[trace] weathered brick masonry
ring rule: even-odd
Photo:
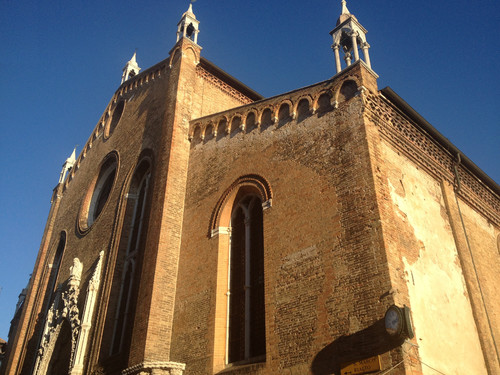
[[[498,355],[500,338],[500,300],[496,291],[500,266],[500,188],[388,87],[380,91],[369,60],[365,31],[343,2],[343,12],[332,33],[338,73],[324,82],[265,99],[202,57],[197,41],[198,23],[190,8],[179,21],[178,40],[167,59],[139,73],[135,60],[128,70],[66,178],[53,189],[52,205],[26,298],[0,372],[4,374],[166,374],[173,375],[244,374],[315,375],[340,374],[351,363],[358,367],[364,359],[386,374],[433,374],[431,367],[445,374],[500,374]],[[409,307],[414,334],[389,335],[383,316],[391,305]],[[342,70],[338,51],[345,52],[347,66]],[[263,302],[254,298],[263,289]],[[236,287],[243,289],[238,301]]]

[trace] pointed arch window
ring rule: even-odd
[[[125,249],[124,253],[117,255],[123,258],[123,268],[121,274],[120,291],[115,315],[113,332],[110,349],[110,355],[121,353],[129,350],[134,319],[135,311],[135,302],[137,298],[138,288],[138,282],[142,260],[143,245],[145,241],[147,201],[151,173],[149,161],[145,160],[138,167],[132,180],[132,184],[127,197],[129,200],[133,200],[133,204],[128,206],[125,216],[131,218],[128,222],[124,224],[124,233],[120,241],[120,247]]]
[[[46,306],[45,310],[47,311],[49,309],[56,287],[56,283],[62,259],[66,243],[66,233],[62,232],[60,235],[60,239],[51,264],[49,265],[50,269],[45,300]]]
[[[266,351],[265,325],[264,278],[263,215],[261,199],[255,195],[244,195],[240,199],[237,195],[231,216],[231,234],[229,287],[228,350],[227,359],[228,363],[264,359]]]
[[[264,217],[269,214],[273,198],[271,186],[265,178],[255,173],[239,176],[222,194],[213,211],[207,236],[217,242],[217,277],[215,307],[215,333],[213,345],[213,372],[217,373],[224,370],[228,364],[241,365],[266,361],[265,276],[265,258]]]

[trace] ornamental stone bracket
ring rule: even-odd
[[[182,375],[185,369],[185,364],[173,362],[165,362],[157,361],[155,362],[143,362],[134,366],[128,368],[122,371],[122,375]]]

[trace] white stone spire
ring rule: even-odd
[[[66,159],[62,167],[62,170],[60,176],[59,183],[65,182],[64,181],[67,173],[71,170],[74,165],[76,161],[76,145],[70,157]]]
[[[342,0],[342,13],[340,14],[350,14],[350,13],[347,7],[347,3],[346,0]]]
[[[127,63],[123,69],[123,71],[121,83],[122,83],[131,78],[139,73],[141,69],[138,65],[136,59],[136,51],[135,51],[132,57]]]
[[[355,16],[350,13],[347,7],[346,0],[342,0],[342,11],[335,28],[329,33],[332,35],[333,39],[332,49],[334,50],[336,67],[337,74],[343,69],[340,57],[340,51],[344,52],[344,58],[346,67],[362,59],[370,69],[371,68],[371,64],[368,50],[370,46],[367,42],[366,37],[367,31],[358,21]],[[363,60],[360,55],[360,49],[362,50]]]
[[[182,38],[187,38],[197,44],[198,35],[199,31],[199,22],[196,18],[195,14],[193,13],[193,9],[192,5],[193,1],[191,1],[188,10],[182,15],[181,19],[178,24],[177,35],[177,42]]]

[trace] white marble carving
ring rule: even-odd
[[[102,250],[87,289],[87,294],[81,321],[78,306],[79,289],[82,273],[83,265],[78,258],[74,258],[72,267],[70,267],[70,275],[66,282],[59,286],[52,304],[47,314],[44,328],[33,373],[35,375],[48,375],[49,364],[60,332],[63,324],[65,320],[69,323],[71,332],[71,357],[69,362],[68,375],[79,375],[83,373],[83,363],[88,343],[88,337],[95,308],[96,298],[100,283],[100,278],[104,253]]]
[[[85,356],[88,344],[89,333],[91,326],[94,313],[97,294],[100,284],[100,278],[104,251],[101,251],[99,255],[99,259],[87,289],[87,294],[85,302],[80,330],[73,359],[73,365],[70,374],[73,375],[79,375],[83,373],[84,361]]]

